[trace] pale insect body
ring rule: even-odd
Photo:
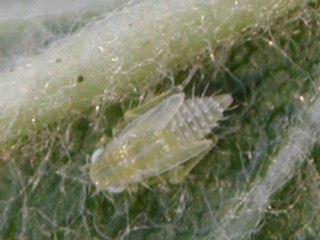
[[[170,96],[149,110],[124,128],[117,137],[110,142],[105,149],[97,149],[92,156],[92,163],[90,167],[90,177],[99,190],[106,189],[111,192],[122,192],[130,183],[137,183],[147,178],[154,177],[166,172],[184,163],[189,160],[194,159],[208,152],[214,146],[214,141],[205,138],[217,124],[218,121],[222,119],[224,110],[228,108],[232,102],[232,97],[228,94],[221,95],[210,97],[186,99],[184,93],[181,93]]]

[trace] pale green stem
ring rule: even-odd
[[[142,88],[148,84],[153,84],[160,78],[162,73],[173,71],[195,60],[196,57],[207,49],[214,49],[215,44],[240,32],[247,28],[267,22],[292,8],[300,6],[309,1],[305,0],[280,1],[276,0],[245,0],[241,1],[221,0],[202,1],[196,0],[172,0],[163,2],[159,1],[143,1],[129,5],[120,11],[108,15],[82,31],[73,35],[48,49],[42,54],[28,60],[22,65],[9,72],[0,74],[0,142],[5,142],[15,137],[19,134],[26,134],[34,129],[38,129],[60,119],[75,111],[80,111],[92,106],[95,99],[103,95],[107,101],[117,101],[132,92],[137,88]]]

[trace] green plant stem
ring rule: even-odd
[[[191,62],[208,48],[214,49],[215,44],[238,33],[251,26],[262,24],[271,20],[282,13],[292,8],[305,4],[308,0],[282,1],[258,1],[254,0],[238,1],[210,1],[180,0],[163,3],[156,1],[144,1],[129,6],[119,11],[109,15],[80,32],[73,35],[48,49],[42,54],[28,60],[22,65],[9,72],[1,73],[0,78],[0,142],[5,142],[21,134],[27,134],[34,129],[39,129],[53,122],[63,118],[75,111],[81,111],[93,105],[94,100],[99,96],[104,96],[107,101],[118,101],[137,88],[142,88],[148,84],[155,84],[163,72],[174,71]]]

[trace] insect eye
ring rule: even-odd
[[[104,151],[104,149],[102,148],[100,148],[96,150],[95,151],[92,155],[91,158],[91,162],[94,163],[98,161],[101,157]]]
[[[107,188],[109,192],[114,193],[119,193],[125,190],[126,186],[127,185],[121,184],[113,184],[111,185]]]

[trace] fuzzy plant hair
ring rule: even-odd
[[[140,0],[105,1],[99,0],[61,1],[35,0],[27,1],[0,1],[0,239],[229,239],[320,239],[320,147],[319,143],[320,117],[320,4],[318,0]],[[232,104],[224,113],[223,117],[206,137],[210,139],[217,137],[216,144],[179,184],[171,184],[162,174],[120,193],[97,190],[89,175],[92,153],[118,139],[116,133],[127,126],[126,116],[130,110],[148,103],[162,94],[181,85],[186,98],[203,98],[225,94],[233,98]],[[149,126],[140,126],[141,131]]]

